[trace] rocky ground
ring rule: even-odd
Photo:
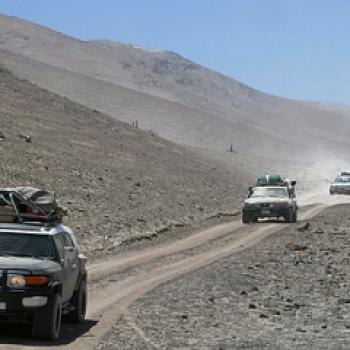
[[[350,269],[350,213],[348,205],[340,205],[328,209],[312,220],[288,227],[249,250],[245,251],[169,283],[147,294],[135,304],[128,314],[116,324],[114,329],[100,346],[100,350],[123,349],[218,349],[309,349],[332,349],[337,350],[350,348]]]
[[[69,216],[65,222],[73,227],[86,253],[91,257],[116,252],[122,244],[163,233],[173,226],[192,225],[220,212],[232,212],[238,208],[246,190],[247,177],[242,169],[228,171],[217,162],[209,160],[186,148],[165,140],[152,133],[144,131],[82,106],[17,78],[0,66],[0,153],[2,176],[2,187],[29,185],[48,188],[56,191],[63,204],[68,208]]]

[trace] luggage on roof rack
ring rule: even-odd
[[[265,175],[259,176],[256,178],[256,185],[258,186],[277,185],[281,185],[285,183],[285,180],[278,174],[269,174]]]
[[[256,178],[256,182],[255,186],[282,186],[287,187],[288,191],[290,195],[295,196],[295,189],[296,181],[285,178],[278,174],[269,174],[265,175],[259,176]]]
[[[18,187],[16,188],[0,188],[0,222],[21,222],[28,221],[51,222],[61,222],[64,215],[66,215],[66,210],[57,203],[55,192],[45,190],[32,187]]]

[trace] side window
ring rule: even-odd
[[[55,244],[57,248],[57,252],[60,260],[64,258],[64,247],[65,245],[63,237],[60,235],[55,235],[54,238]]]

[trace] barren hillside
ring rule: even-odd
[[[0,115],[1,125],[0,142],[3,186],[30,185],[44,186],[56,190],[71,213],[67,222],[72,225],[89,253],[111,251],[126,239],[135,239],[142,234],[153,234],[172,226],[189,224],[221,211],[233,210],[238,207],[244,189],[238,185],[246,182],[242,169],[230,174],[213,161],[209,161],[187,149],[136,128],[37,87],[26,81],[20,80],[4,69],[0,69]]]
[[[284,159],[314,159],[322,156],[346,158],[350,146],[347,133],[350,126],[350,112],[348,108],[331,108],[327,105],[288,100],[264,94],[234,80],[192,62],[172,52],[151,50],[104,40],[81,41],[28,22],[11,17],[0,16],[0,50],[0,61],[19,76],[28,79],[45,88],[70,98],[80,103],[99,110],[119,119],[130,122],[137,120],[141,128],[155,131],[165,138],[177,142],[222,153],[231,145],[243,157],[255,156]]]

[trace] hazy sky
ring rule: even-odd
[[[165,49],[174,51],[198,63],[228,75],[257,89],[278,95],[301,99],[329,101],[350,104],[350,0],[0,0],[0,12],[30,20],[82,39],[105,38],[146,47]]]

